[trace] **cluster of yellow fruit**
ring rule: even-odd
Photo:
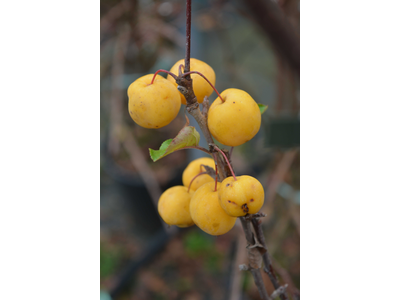
[[[210,132],[218,142],[228,146],[238,146],[248,141],[254,137],[259,130],[261,125],[261,114],[258,105],[249,94],[239,89],[231,88],[223,91],[212,104],[209,109],[208,116],[208,125]],[[132,119],[139,125],[146,128],[160,128],[166,126],[177,116],[181,104],[186,104],[186,98],[176,89],[177,85],[174,78],[170,75],[166,78],[156,75],[153,81],[154,74],[150,74],[139,78],[130,85],[128,89],[129,105],[129,112]],[[191,77],[193,81],[193,89],[199,103],[203,102],[205,96],[210,96],[213,91],[213,87],[201,76],[197,74],[192,74]],[[190,62],[191,70],[195,70],[204,75],[215,86],[215,71],[207,64],[199,60],[191,58]],[[178,76],[178,67],[184,63],[183,59],[175,64],[169,72]]]
[[[167,224],[182,227],[187,227],[195,224],[204,231],[212,235],[222,235],[234,227],[237,217],[257,213],[264,203],[264,189],[258,180],[250,176],[229,177],[220,182],[215,181],[211,176],[206,173],[204,166],[209,166],[215,170],[215,161],[210,158],[202,158],[189,163],[183,174],[183,185],[173,187],[165,191],[159,199],[158,208],[159,214]],[[160,70],[153,74],[146,75],[133,82],[128,88],[129,106],[129,113],[133,120],[139,125],[146,128],[160,128],[169,124],[178,114],[181,104],[186,105],[186,99],[177,89],[176,79],[184,62],[183,58],[173,66],[170,71]],[[252,139],[260,129],[261,121],[261,114],[259,106],[247,92],[237,89],[231,88],[222,92],[213,102],[208,111],[207,125],[212,136],[221,143],[228,146],[238,146]],[[190,62],[193,90],[199,103],[203,103],[205,96],[209,97],[215,89],[215,72],[209,65],[199,60],[191,58]],[[161,71],[169,74],[167,79],[156,74]]]
[[[204,165],[215,169],[215,164],[213,159],[209,158],[201,158],[191,162],[184,171],[182,179],[184,186],[175,186],[168,189],[161,195],[158,205],[158,211],[163,220],[170,225],[175,225],[179,227],[188,227],[195,224],[202,230],[211,235],[221,235],[226,233],[234,227],[237,217],[257,213],[264,203],[264,190],[260,182],[256,179],[250,176],[229,177],[221,182],[215,183],[213,178],[207,174],[201,174],[205,172]]]

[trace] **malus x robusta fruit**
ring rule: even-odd
[[[208,114],[208,126],[211,133],[220,143],[229,146],[238,146],[252,139],[256,135],[260,128],[261,124],[261,114],[258,105],[249,94],[242,90],[232,88],[222,91],[221,96],[224,100],[224,103],[218,96],[210,107]]]
[[[264,189],[260,182],[255,177],[244,175],[242,176],[237,176],[235,181],[233,177],[228,177],[223,180],[218,191],[219,197],[219,202],[221,206],[228,215],[238,217],[248,214],[254,214],[258,212],[264,203]]]
[[[152,85],[151,82],[154,74],[150,74],[141,77],[133,82],[128,89],[129,104],[128,105],[130,116],[137,124],[145,128],[160,128],[169,124],[177,115],[180,109],[181,104],[180,99],[180,94],[173,84],[162,76],[157,75]]]

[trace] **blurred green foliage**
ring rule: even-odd
[[[213,273],[218,273],[221,268],[221,262],[223,258],[223,254],[218,251],[215,245],[215,237],[209,235],[199,230],[189,232],[184,238],[184,245],[185,251],[189,257],[193,258],[200,257],[204,258],[204,266],[207,271]]]
[[[211,236],[201,233],[203,232],[197,231],[190,231],[184,238],[184,244],[185,250],[188,255],[193,258],[205,253],[208,253],[215,250],[214,245],[214,243]]]
[[[100,278],[102,279],[114,273],[118,266],[122,258],[122,253],[118,249],[107,247],[101,242],[100,245]]]

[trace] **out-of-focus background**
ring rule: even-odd
[[[185,113],[183,105],[177,118],[166,127],[156,130],[142,128],[132,121],[128,112],[127,87],[138,78],[161,69],[169,70],[175,62],[183,58],[185,53],[185,1],[122,0],[101,0],[100,32],[101,52],[100,72],[101,76],[101,150],[100,275],[101,299],[260,299],[250,273],[239,271],[238,265],[247,263],[245,249],[246,244],[241,226],[237,224],[229,233],[218,237],[210,236],[194,226],[187,229],[167,228],[158,216],[156,204],[161,193],[169,187],[182,184],[182,172],[190,161],[204,155],[199,151],[178,151],[154,163],[149,157],[148,148],[158,149],[162,142],[175,136],[185,124]],[[192,2],[192,38],[191,57],[199,59],[212,66],[216,74],[216,89],[221,92],[229,87],[246,90],[256,102],[268,105],[268,111],[262,115],[262,124],[259,132],[251,141],[234,149],[232,159],[236,175],[253,175],[264,185],[266,198],[262,211],[267,214],[262,223],[268,249],[272,257],[273,266],[281,283],[287,283],[289,298],[295,300],[300,288],[300,172],[299,63],[298,52],[300,8],[299,0],[204,1]],[[263,274],[268,293],[274,290],[267,276]],[[213,93],[210,98],[211,103],[217,96]],[[190,116],[191,125],[197,125]]]

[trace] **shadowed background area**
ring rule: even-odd
[[[136,79],[161,69],[169,70],[185,54],[185,1],[119,0],[101,0],[100,44],[101,106],[101,152],[100,271],[101,299],[253,299],[260,299],[250,273],[239,271],[238,265],[246,263],[245,240],[242,229],[238,224],[227,234],[217,237],[210,236],[194,226],[180,231],[175,227],[167,228],[158,215],[156,205],[159,197],[164,190],[175,185],[182,185],[182,172],[190,161],[204,155],[201,151],[189,150],[175,152],[154,163],[150,159],[148,148],[158,149],[163,141],[174,137],[186,123],[183,105],[177,118],[167,126],[156,130],[142,128],[133,122],[128,113],[127,87]],[[268,105],[268,109],[262,116],[261,130],[250,142],[234,148],[232,160],[236,175],[254,175],[264,186],[266,197],[262,211],[268,215],[262,219],[266,243],[271,256],[276,274],[282,284],[287,283],[289,299],[297,299],[300,287],[300,200],[299,35],[300,4],[298,0],[245,0],[239,1],[192,1],[192,30],[191,57],[199,59],[212,66],[216,74],[216,88],[220,92],[228,88],[244,89],[256,102]],[[267,275],[263,274],[268,295],[275,291]],[[188,114],[192,127],[198,125]],[[215,101],[215,91],[210,98],[210,102]],[[207,148],[202,137],[200,145]]]

